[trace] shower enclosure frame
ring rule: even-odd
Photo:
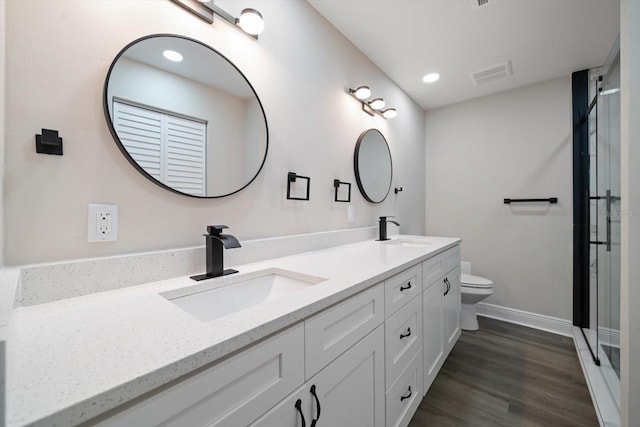
[[[619,347],[620,227],[616,214],[620,214],[620,143],[619,126],[620,114],[619,85],[619,44],[616,42],[605,65],[596,69],[578,71],[572,74],[573,186],[573,312],[574,337],[601,421],[619,423],[620,399]]]

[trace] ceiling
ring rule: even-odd
[[[128,48],[123,56],[182,77],[198,82],[234,96],[245,99],[253,99],[255,95],[244,76],[223,56],[206,46],[181,37],[163,36],[147,38]],[[165,59],[162,53],[166,50],[173,50],[183,55],[183,60],[179,62],[173,62]]]
[[[477,0],[308,0],[326,19],[340,31],[422,107],[427,110],[510,89],[568,75],[575,71],[599,66],[604,64],[619,32],[619,0],[489,0],[487,4],[477,7]],[[511,61],[513,75],[475,85],[469,74],[507,61]],[[422,82],[422,77],[429,72],[437,72],[442,76],[436,83],[427,84]]]

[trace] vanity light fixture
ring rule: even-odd
[[[375,110],[380,110],[385,107],[386,103],[385,103],[384,99],[380,98],[376,98],[368,102],[369,106]]]
[[[263,32],[264,28],[264,21],[261,13],[254,9],[250,8],[246,8],[241,11],[240,17],[235,20],[236,24],[244,31],[249,34],[256,37]]]
[[[251,8],[246,8],[242,10],[239,19],[233,16],[218,6],[214,4],[214,0],[170,0],[209,23],[213,23],[214,15],[217,15],[236,27],[240,29],[246,34],[257,40],[259,34],[263,32],[264,28],[264,22],[261,12]]]
[[[367,86],[361,86],[355,89],[349,89],[349,93],[356,97],[357,99],[362,101],[368,99],[371,95],[371,91],[369,87]]]
[[[395,108],[388,108],[383,111],[382,112],[382,116],[387,119],[391,119],[396,117],[397,116],[397,112]]]
[[[363,111],[372,116],[378,114],[387,119],[391,119],[397,117],[397,112],[395,108],[388,108],[383,110],[386,104],[383,98],[377,97],[378,98],[369,99],[371,96],[371,91],[369,86],[360,86],[355,89],[349,88],[347,92],[359,101],[361,102]]]
[[[168,60],[175,62],[180,62],[183,60],[183,56],[178,52],[173,50],[167,50],[163,51],[163,56]]]

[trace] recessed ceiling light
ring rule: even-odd
[[[164,51],[163,52],[163,56],[170,61],[179,62],[183,60],[183,56],[178,52],[171,50],[166,50]]]
[[[424,76],[422,80],[426,83],[431,83],[437,81],[440,77],[441,76],[437,73],[429,73]]]

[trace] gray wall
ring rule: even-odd
[[[640,2],[633,0],[622,0],[621,5],[621,160],[622,246],[621,306],[621,415],[623,427],[640,426],[640,311],[637,306],[640,299],[640,230],[640,154],[640,69]]]
[[[257,43],[220,19],[209,25],[169,1],[50,1],[27,0],[7,2],[7,56],[13,58],[7,65],[7,127],[5,201],[5,258],[12,265],[198,245],[207,224],[218,223],[230,225],[230,232],[241,239],[266,237],[374,225],[378,216],[397,214],[403,233],[424,233],[424,111],[327,22],[306,1],[248,0],[242,6],[260,9],[267,26]],[[221,199],[200,200],[172,194],[154,185],[132,168],[117,148],[109,133],[102,110],[102,91],[105,76],[114,56],[131,40],[153,33],[175,33],[195,38],[217,49],[237,65],[252,82],[265,107],[270,133],[270,147],[264,170],[251,186],[235,195]],[[379,128],[389,141],[394,162],[395,180],[405,191],[376,206],[368,203],[357,191],[353,169],[353,150],[358,136],[364,129]],[[119,207],[119,241],[89,244],[86,237],[88,203],[116,203]],[[346,88],[369,83],[376,95],[383,96],[400,114],[392,121],[362,113],[359,103],[346,93]],[[42,128],[58,129],[64,139],[64,157],[34,154],[34,135]],[[311,177],[311,202],[286,201],[286,175],[290,170]],[[353,183],[352,203],[356,209],[356,223],[348,223],[346,203],[334,203],[332,181],[336,178]]]
[[[462,260],[472,262],[472,273],[494,280],[494,295],[484,302],[565,319],[572,319],[572,223],[571,108],[570,79],[565,77],[426,112],[426,232],[430,235],[454,235],[462,238]],[[504,205],[503,198],[551,197],[559,197],[558,205]]]

